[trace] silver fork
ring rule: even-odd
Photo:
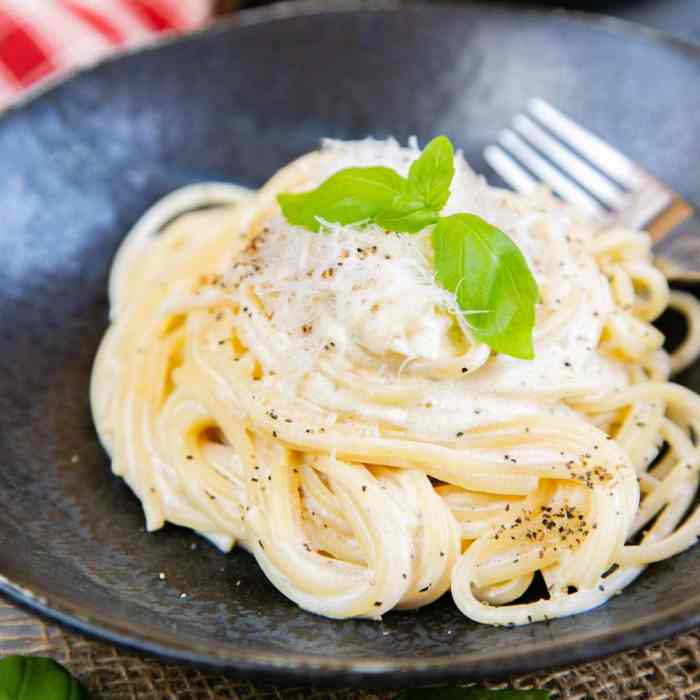
[[[564,200],[578,207],[602,226],[620,225],[629,228],[646,230],[651,234],[657,263],[671,280],[700,282],[700,219],[692,205],[614,148],[569,118],[541,99],[532,99],[528,105],[527,114],[516,115],[510,126],[498,135],[498,145],[489,145],[484,152],[487,163],[516,191],[527,194],[540,184],[545,183]]]

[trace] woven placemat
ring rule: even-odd
[[[389,700],[397,691],[379,692],[352,689],[320,690],[308,688],[282,688],[259,686],[222,674],[168,665],[94,641],[47,624],[19,609],[0,601],[0,656],[12,653],[49,655],[62,662],[91,690],[94,700],[300,700],[305,697],[320,700]],[[507,684],[517,688],[546,688],[552,692],[552,700],[700,700],[700,630],[635,651],[616,655],[601,661],[541,674],[533,674],[510,679]],[[505,683],[490,685],[501,688]]]

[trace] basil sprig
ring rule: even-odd
[[[389,207],[379,213],[373,222],[385,229],[398,232],[415,233],[436,222],[439,217],[439,212],[448,200],[450,193],[449,187],[454,175],[454,152],[451,142],[444,136],[439,136],[429,143],[419,158],[412,163],[408,176],[404,181],[402,191],[394,198]]]
[[[406,178],[387,167],[348,168],[335,173],[314,190],[296,194],[282,193],[277,198],[287,222],[315,232],[320,230],[323,222],[343,224],[374,224],[392,232],[414,234],[434,224],[432,240],[436,278],[443,287],[454,294],[466,320],[476,338],[497,351],[521,359],[532,359],[534,355],[532,336],[538,292],[534,278],[522,253],[506,234],[475,215],[465,213],[441,218],[439,213],[448,200],[454,172],[454,149],[447,136],[438,136],[429,143],[418,158],[412,163]]]
[[[456,214],[448,217],[440,218],[432,232],[436,277],[445,288],[454,291],[458,302],[476,338],[496,350],[521,359],[532,359],[534,355],[532,336],[538,292],[535,281],[520,250],[506,234],[477,216],[470,214]]]
[[[373,222],[379,214],[390,207],[392,203],[404,190],[405,179],[393,170],[385,167],[368,167],[364,168],[348,168],[335,173],[313,191],[299,194],[278,194],[278,201],[288,222],[315,232],[320,231],[321,221],[343,224],[350,224],[364,221]]]
[[[409,170],[408,181],[411,188],[422,197],[426,206],[433,208],[437,213],[445,206],[450,194],[449,188],[454,175],[454,149],[449,139],[445,136],[438,136],[429,143],[423,151],[420,157],[413,162]]]
[[[418,688],[402,691],[393,700],[548,700],[550,693],[545,690],[513,690],[509,689],[499,690],[493,690],[474,687],[435,687],[431,688]]]
[[[52,659],[38,656],[18,656],[14,655],[6,657],[0,661],[0,700],[89,700],[89,696],[85,688],[62,666]]]

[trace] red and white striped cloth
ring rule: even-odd
[[[142,45],[163,32],[183,32],[205,24],[211,14],[213,0],[0,0],[0,108],[12,102],[27,88],[35,86],[53,74],[93,61],[117,49]]]

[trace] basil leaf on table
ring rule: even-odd
[[[471,687],[467,688],[457,687],[436,687],[432,688],[419,688],[402,691],[393,700],[548,700],[550,693],[544,690],[493,690]]]
[[[67,670],[53,659],[35,656],[8,656],[0,661],[0,700],[89,700],[89,696],[86,690],[78,681],[73,678]]]
[[[421,155],[411,165],[408,177],[408,184],[423,200],[426,207],[439,212],[447,202],[450,192],[449,188],[454,175],[454,149],[449,139],[445,136],[437,136],[424,149]]]
[[[340,224],[350,224],[366,221],[373,221],[379,212],[389,207],[396,197],[404,191],[405,181],[394,169],[378,166],[363,168],[348,168],[337,172],[312,191],[294,194],[283,193],[277,196],[283,214],[288,222],[315,232],[321,230],[319,219]]]
[[[454,293],[469,325],[477,339],[488,344],[495,350],[522,359],[532,359],[534,355],[532,336],[538,292],[535,280],[522,253],[506,234],[477,216],[469,214],[456,214],[439,220],[432,232],[436,277],[445,288]]]

